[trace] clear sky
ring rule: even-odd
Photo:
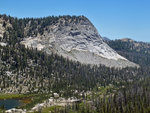
[[[0,0],[0,14],[5,14],[21,18],[24,17],[41,17],[55,15],[53,16],[64,15],[83,15],[89,18],[89,19],[95,26],[99,32],[101,36],[105,36],[111,39],[126,38],[131,38],[135,40],[141,41],[150,42],[150,0]]]

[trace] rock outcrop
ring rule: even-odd
[[[56,53],[70,59],[74,61],[78,61],[84,64],[88,64],[97,65],[101,64],[110,67],[115,67],[119,68],[128,67],[134,67],[139,66],[134,63],[129,61],[125,58],[121,56],[115,51],[106,44],[93,25],[86,17],[82,16],[80,16],[81,19],[77,22],[73,19],[70,19],[66,20],[62,17],[60,17],[56,23],[52,25],[47,26],[42,35],[38,34],[37,36],[27,37],[20,43],[24,44],[27,47],[37,48],[39,50],[45,51],[49,54],[51,54],[51,52]]]

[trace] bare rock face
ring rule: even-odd
[[[80,21],[76,21],[73,19],[68,19],[67,21],[63,18],[59,18],[58,22],[56,24],[48,26],[42,35],[39,35],[39,34],[35,37],[26,37],[21,43],[25,45],[27,47],[31,47],[36,48],[39,50],[46,51],[49,55],[52,52],[56,53],[70,59],[74,61],[78,61],[84,64],[88,64],[97,65],[102,64],[109,67],[114,67],[121,68],[129,66],[127,67],[138,67],[138,65],[129,61],[120,55],[106,44],[98,33],[96,29],[92,24],[86,17],[81,16],[78,18],[81,18]]]

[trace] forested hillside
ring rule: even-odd
[[[122,39],[118,40],[115,40],[107,41],[108,45],[118,52],[120,54],[130,60],[136,63],[146,67],[149,66],[150,66],[150,43],[139,42],[129,39]]]
[[[56,109],[52,111],[54,112],[61,113],[73,113],[71,112],[80,113],[149,113],[150,111],[150,86],[149,78],[147,78],[141,81],[126,86],[125,88],[121,88],[118,92],[112,95],[112,94],[108,96],[109,95],[104,95],[103,99],[101,96],[96,96],[96,98],[94,98],[94,94],[92,94],[92,99],[91,97],[89,101],[85,101],[79,104],[75,104],[72,106],[67,107],[59,109],[58,108],[54,108]],[[106,91],[109,92],[109,90]]]
[[[33,48],[25,48],[25,46],[20,43],[24,37],[29,36],[34,36],[41,35],[46,30],[46,26],[50,24],[55,24],[59,17],[48,17],[37,19],[30,18],[22,19],[13,18],[9,16],[4,15],[0,15],[1,20],[0,33],[0,93],[4,94],[9,93],[21,94],[44,93],[49,94],[58,93],[62,97],[68,98],[69,97],[76,97],[82,100],[81,103],[75,104],[71,106],[66,106],[61,109],[56,108],[51,112],[69,113],[73,112],[82,113],[142,113],[150,113],[150,99],[149,101],[150,94],[149,81],[150,69],[149,65],[150,57],[150,44],[146,43],[129,41],[123,41],[119,40],[113,41],[108,41],[109,46],[114,49],[123,56],[132,61],[140,65],[140,67],[131,67],[121,68],[107,67],[103,65],[85,65],[78,62],[72,61],[68,59],[54,53],[48,54],[43,51],[39,51]],[[62,16],[67,19],[71,17],[70,22],[74,17],[75,22],[79,22],[82,18],[74,16]],[[63,23],[67,25],[69,23]]]
[[[55,54],[47,55],[46,53],[38,51],[35,49],[29,49],[20,44],[20,41],[28,34],[29,36],[32,35],[33,31],[37,31],[39,33],[43,30],[42,28],[48,24],[55,24],[55,21],[57,21],[58,17],[50,17],[38,19],[20,19],[9,17],[5,15],[0,16],[6,21],[2,21],[3,27],[5,31],[1,40],[5,45],[1,46],[1,73],[1,91],[5,93],[16,93],[39,92],[50,92],[51,90],[60,91],[59,89],[67,89],[67,91],[72,90],[76,90],[81,91],[86,90],[90,90],[98,85],[102,86],[110,84],[123,83],[123,82],[132,81],[135,76],[142,76],[138,73],[140,73],[141,69],[131,68],[120,69],[108,68],[104,66],[93,66],[80,64],[79,62],[74,62],[64,58]],[[41,24],[37,24],[40,26],[38,30],[34,26],[37,22]],[[80,19],[80,17],[71,17],[78,22]],[[29,27],[26,23],[30,23],[29,28],[27,31],[24,28],[24,26]],[[65,18],[72,18],[69,16],[65,16]]]
[[[137,79],[139,77],[142,70],[143,69],[130,68],[126,68],[119,70],[119,69],[104,67],[106,66],[95,66],[91,67],[90,65],[83,65],[77,62],[73,62],[63,58],[63,57],[54,54],[50,55],[48,55],[45,53],[35,50],[27,49],[22,45],[18,44],[14,46],[4,46],[6,47],[1,46],[1,53],[0,51],[1,59],[1,90],[6,93],[11,92],[21,93],[40,91],[44,92],[48,92],[52,90],[59,91],[64,88],[68,91],[73,89],[81,91],[82,90],[89,90],[95,87],[100,86],[105,86],[103,85],[122,83],[134,80],[135,75]],[[145,76],[148,72],[145,72]],[[26,91],[21,91],[24,90]]]

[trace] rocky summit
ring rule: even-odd
[[[45,51],[49,54],[51,54],[51,52],[57,53],[58,55],[62,55],[62,56],[74,61],[78,61],[84,64],[94,64],[98,65],[101,64],[110,67],[133,67],[137,66],[137,65],[129,61],[125,58],[121,56],[115,51],[106,44],[93,25],[87,18],[83,16],[80,16],[75,18],[71,17],[72,18],[59,17],[59,18],[55,24],[46,26],[44,29],[43,34],[39,34],[36,36],[27,36],[21,43],[30,48],[36,48],[39,50]]]

